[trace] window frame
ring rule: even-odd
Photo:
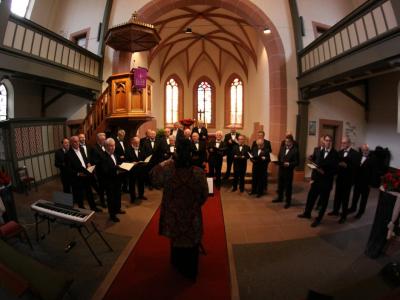
[[[198,87],[201,82],[205,81],[209,83],[211,87],[212,92],[211,95],[211,122],[206,124],[207,128],[215,128],[216,126],[216,86],[212,80],[208,77],[206,76],[202,76],[196,80],[193,86],[193,118],[197,120],[198,110]]]
[[[234,79],[238,78],[242,83],[242,116],[241,125],[236,125],[234,126],[238,129],[243,129],[244,127],[245,103],[245,91],[244,82],[242,78],[242,77],[235,73],[234,73],[230,75],[226,81],[225,86],[225,105],[224,109],[225,113],[224,122],[224,128],[228,129],[231,125],[230,118],[231,106],[231,102],[230,91],[231,85]]]
[[[173,125],[174,124],[167,123],[167,101],[166,86],[168,82],[172,79],[178,84],[178,121],[182,119],[183,119],[184,103],[183,98],[184,100],[184,92],[183,83],[179,76],[177,74],[173,74],[169,76],[168,76],[164,83],[163,87],[164,91],[164,127],[172,127]]]

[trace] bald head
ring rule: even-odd
[[[110,154],[113,154],[115,150],[115,143],[114,139],[110,138],[109,138],[105,140],[105,147],[106,151]]]
[[[191,135],[191,130],[189,129],[185,129],[184,132],[184,137],[187,139],[189,139]]]
[[[341,149],[347,149],[351,146],[351,142],[349,138],[347,137],[343,137],[341,143]]]

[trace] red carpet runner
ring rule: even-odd
[[[168,239],[158,235],[159,209],[155,214],[115,279],[105,297],[110,300],[121,299],[177,299],[226,300],[230,299],[230,280],[227,247],[220,195],[219,191],[215,189],[215,196],[209,197],[203,208],[204,233],[203,242],[207,255],[199,255],[199,274],[196,282],[191,282],[183,277],[173,269],[169,262],[170,248]]]

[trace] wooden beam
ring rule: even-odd
[[[341,89],[340,91],[345,95],[360,105],[365,108],[366,106],[366,105],[365,101],[364,101],[346,89]]]

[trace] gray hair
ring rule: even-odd
[[[105,145],[107,146],[114,143],[115,145],[115,142],[113,138],[107,138],[105,141]]]

